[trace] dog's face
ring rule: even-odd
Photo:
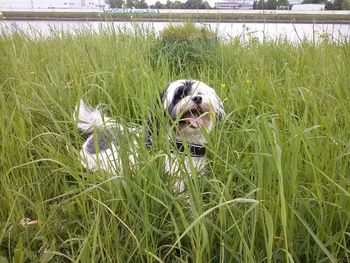
[[[222,118],[225,114],[222,103],[212,88],[202,82],[194,80],[178,80],[170,83],[162,97],[163,103],[172,120],[178,122],[177,128],[178,132],[178,135],[184,136],[188,138],[197,136],[204,129],[208,132],[213,128],[215,120]]]

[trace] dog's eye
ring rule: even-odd
[[[176,92],[174,96],[173,102],[176,103],[184,98],[185,96],[184,88],[179,88]]]
[[[185,88],[183,87],[179,87],[174,96],[174,100],[179,100],[185,97],[186,96],[185,92]]]
[[[181,86],[180,86],[175,93],[174,98],[174,102],[177,102],[182,99],[189,95],[190,91],[191,91],[191,87]]]

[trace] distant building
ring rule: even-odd
[[[239,7],[239,5],[238,0],[226,0],[222,2],[216,2],[215,4],[215,8],[218,9],[238,9]]]
[[[253,6],[254,0],[223,0],[223,1],[215,3],[215,8],[218,9],[245,9],[245,10],[249,9],[253,9]]]
[[[297,5],[293,5],[291,10],[296,11],[324,11],[325,9],[325,4],[295,4]]]
[[[295,5],[300,4],[305,0],[289,0],[288,3],[289,1],[289,5]]]
[[[9,8],[16,9],[20,8],[25,9],[29,8],[30,9],[34,9],[41,8],[39,9],[48,8],[102,8],[106,7],[105,0],[0,0],[0,8]]]

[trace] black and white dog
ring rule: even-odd
[[[190,173],[191,167],[200,172],[205,167],[205,133],[210,132],[213,128],[216,120],[221,119],[225,114],[222,102],[211,87],[202,82],[195,80],[178,80],[170,83],[160,97],[162,107],[164,107],[165,116],[169,119],[169,133],[168,139],[171,147],[176,148],[178,152],[187,152],[184,161],[180,163],[178,154],[173,153],[165,158],[165,171],[175,174],[183,169]],[[79,106],[77,106],[73,114],[74,118],[77,123],[78,129],[88,134],[90,134],[83,145],[80,154],[82,164],[86,168],[95,171],[101,169],[111,173],[118,171],[122,167],[121,159],[119,155],[120,150],[118,142],[121,134],[124,132],[124,127],[111,118],[106,116],[97,108],[94,109],[89,107],[81,100]],[[135,164],[137,158],[137,142],[135,139],[131,147],[136,149],[128,155],[131,166]],[[150,120],[146,145],[149,147],[152,143],[152,135],[154,131],[151,124],[152,120]],[[177,190],[181,192],[184,190],[184,184],[182,180],[178,180],[176,186]],[[129,129],[128,132],[140,134],[138,129]],[[187,156],[189,152],[191,156]]]

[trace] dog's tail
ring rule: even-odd
[[[80,104],[76,106],[74,111],[73,113],[73,117],[77,124],[78,129],[86,133],[91,133],[95,127],[106,125],[107,122],[110,121],[110,118],[104,116],[102,112],[99,109],[95,108],[91,108],[85,104],[83,100],[80,100]]]

